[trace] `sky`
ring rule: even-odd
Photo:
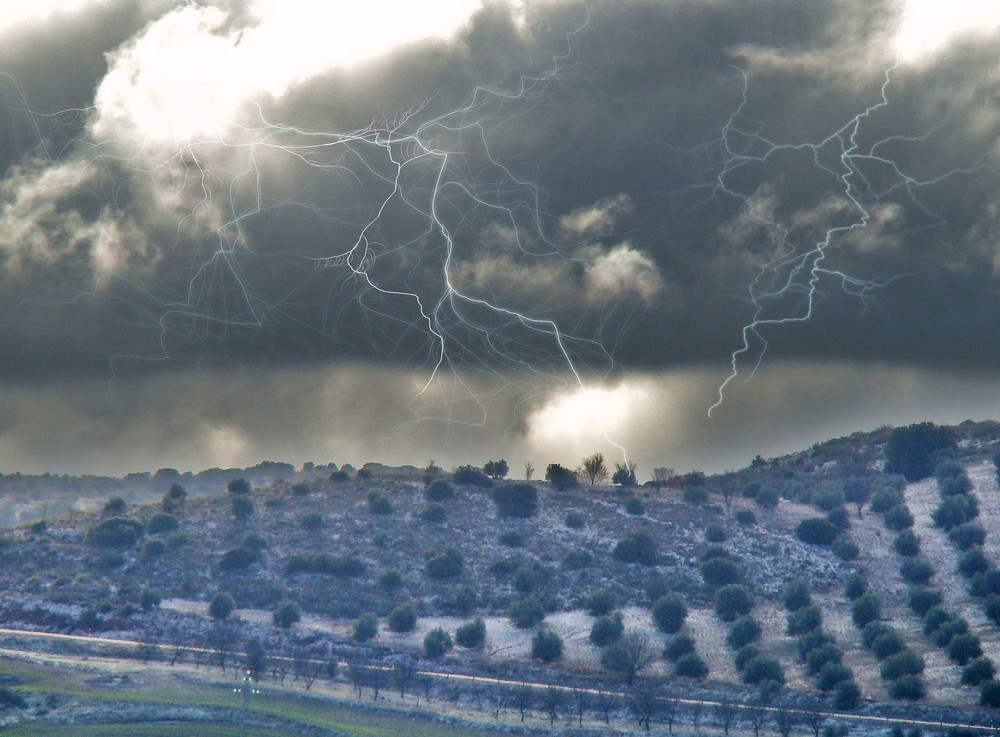
[[[642,481],[657,467],[719,471],[883,424],[1000,418],[1000,7],[992,2],[733,0],[523,0],[365,4],[303,0],[8,0],[0,28],[0,472],[110,473],[255,464],[262,461],[459,465],[506,457],[515,475],[556,462],[572,467],[592,452],[635,464]]]

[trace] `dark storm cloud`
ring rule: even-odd
[[[1000,358],[996,280],[1000,261],[1000,112],[998,39],[963,42],[938,56],[890,71],[887,106],[866,117],[854,136],[857,169],[845,190],[842,153],[856,131],[842,127],[879,101],[898,7],[892,2],[540,2],[526,4],[523,24],[511,7],[489,3],[454,38],[409,45],[368,64],[313,74],[242,109],[239,128],[176,143],[144,115],[138,93],[144,49],[165,23],[206,9],[119,0],[8,38],[0,62],[36,114],[124,101],[63,117],[27,116],[13,84],[8,87],[0,213],[0,378],[21,385],[80,376],[81,386],[191,366],[281,366],[370,363],[427,376],[442,362],[492,397],[511,392],[499,426],[524,435],[545,382],[564,380],[568,367],[551,325],[588,381],[624,367],[644,372],[712,370],[684,383],[703,410],[755,311],[749,287],[765,264],[823,241],[828,230],[868,217],[866,227],[836,234],[830,242],[810,322],[760,328],[740,369],[745,375],[768,340],[768,359],[984,371]],[[232,44],[258,22],[237,2],[203,37]],[[764,318],[799,317],[807,306],[801,277],[796,290],[759,301]],[[766,414],[803,406],[804,400],[775,395]],[[321,149],[299,148],[350,132],[353,141]],[[789,277],[787,267],[757,282],[757,294]],[[356,411],[372,419],[396,413],[369,403]],[[281,434],[281,422],[259,421],[264,436]],[[405,167],[397,192],[395,163],[422,152]],[[450,298],[445,278],[471,300]],[[263,438],[242,438],[246,449],[265,447]],[[338,259],[358,242],[371,250]],[[727,170],[738,155],[760,158]],[[770,144],[793,146],[764,156]],[[390,130],[402,141],[383,147]]]

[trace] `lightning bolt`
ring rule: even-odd
[[[748,297],[753,310],[751,319],[742,327],[740,344],[730,356],[730,374],[719,384],[717,400],[707,410],[708,417],[723,404],[727,387],[741,375],[740,362],[745,357],[752,357],[754,365],[744,381],[751,381],[759,368],[769,345],[763,333],[771,327],[809,322],[824,294],[820,285],[829,281],[867,306],[876,291],[887,286],[902,275],[883,280],[867,279],[825,266],[831,251],[845,235],[870,226],[873,207],[899,194],[930,218],[932,227],[946,222],[918,199],[918,190],[959,174],[966,174],[988,167],[983,164],[951,170],[938,177],[922,179],[909,175],[900,164],[881,152],[891,142],[923,142],[937,130],[933,129],[918,137],[890,136],[864,147],[859,141],[866,123],[890,105],[889,90],[897,64],[886,68],[877,100],[818,141],[782,145],[740,125],[741,116],[749,100],[750,81],[743,70],[733,66],[742,78],[742,99],[721,130],[721,137],[712,144],[720,152],[720,164],[710,191],[740,200],[746,216],[780,241],[779,253],[762,265],[749,286]],[[796,241],[789,227],[770,216],[754,202],[753,194],[739,189],[732,181],[753,165],[765,165],[781,153],[809,153],[815,166],[839,184],[838,190],[854,215],[846,222],[830,225],[820,239],[804,247]],[[777,315],[771,314],[791,297],[799,297],[799,309]],[[875,166],[885,174],[886,183],[878,188],[864,169]]]

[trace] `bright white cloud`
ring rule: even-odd
[[[664,287],[656,264],[648,254],[634,248],[626,241],[603,253],[587,266],[585,280],[588,297],[594,301],[617,300],[634,293],[649,305]]]
[[[10,31],[17,31],[35,26],[49,19],[57,14],[72,12],[88,6],[95,6],[103,4],[107,0],[4,0],[0,14],[0,37]]]
[[[901,25],[893,43],[899,59],[904,62],[918,61],[939,51],[957,36],[995,32],[1000,25],[1000,4],[994,0],[952,0],[946,3],[939,0],[905,0]]]

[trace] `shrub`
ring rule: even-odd
[[[523,547],[524,543],[523,536],[518,532],[513,530],[502,532],[498,538],[498,542],[507,547],[518,548]]]
[[[218,592],[213,597],[209,604],[208,611],[209,615],[215,620],[220,621],[227,619],[235,609],[235,602],[232,596],[225,592]]]
[[[376,637],[378,630],[378,622],[376,618],[373,614],[367,613],[361,615],[355,622],[353,630],[353,637],[354,641],[359,643],[368,641]]]
[[[772,509],[776,507],[781,499],[779,493],[776,489],[769,487],[762,487],[755,493],[755,502],[761,507],[767,509]]]
[[[765,681],[773,681],[779,684],[784,684],[784,672],[778,660],[772,657],[760,655],[754,658],[747,663],[743,671],[742,678],[743,682],[749,685],[758,685]]]
[[[286,562],[285,569],[286,574],[293,575],[302,572],[324,575],[330,575],[345,578],[362,576],[368,568],[360,558],[352,555],[336,557],[326,553],[317,554],[293,553]]]
[[[817,675],[826,664],[840,664],[842,661],[843,653],[840,647],[834,643],[828,643],[810,651],[806,658],[806,670],[809,675]]]
[[[606,589],[601,589],[590,596],[585,604],[589,615],[596,617],[609,614],[614,610],[615,604],[615,599],[613,593]]]
[[[857,543],[852,540],[845,538],[840,538],[832,545],[832,550],[837,557],[845,561],[854,561],[860,556],[860,548]]]
[[[841,682],[836,689],[833,700],[833,708],[842,711],[851,711],[858,707],[861,697],[861,690],[857,683],[852,679],[848,679]]]
[[[738,523],[745,526],[753,526],[756,522],[756,518],[752,510],[740,510],[736,512],[735,518]]]
[[[87,534],[87,538],[91,544],[101,547],[120,548],[132,548],[143,535],[145,530],[140,522],[124,517],[111,517],[90,528]]]
[[[512,582],[514,589],[522,593],[528,593],[537,589],[541,584],[543,577],[537,569],[527,566],[521,566],[515,572]]]
[[[932,423],[926,422],[892,430],[886,445],[886,470],[890,473],[900,473],[908,482],[918,481],[931,475],[936,455],[955,447],[957,440],[953,431],[947,428],[938,427]]]
[[[887,658],[883,663],[880,669],[880,674],[883,680],[892,681],[907,675],[918,675],[922,673],[925,667],[923,658],[912,651],[908,649]]]
[[[984,614],[995,624],[1000,625],[1000,595],[993,594],[987,597],[983,605]]]
[[[979,657],[968,662],[963,669],[961,677],[961,682],[963,685],[974,686],[993,679],[994,673],[994,667],[992,662],[989,658],[983,657]]]
[[[819,671],[816,681],[817,688],[824,692],[828,692],[835,689],[841,682],[853,679],[853,674],[850,668],[838,662],[827,662]]]
[[[963,666],[973,659],[981,657],[983,653],[979,637],[970,633],[954,634],[947,645],[947,651],[949,658],[958,664]]]
[[[613,558],[626,563],[638,563],[645,566],[652,566],[656,564],[658,558],[654,539],[650,533],[643,531],[637,531],[632,533],[618,542],[612,552]]]
[[[751,616],[743,616],[734,623],[727,636],[726,641],[730,648],[737,650],[758,640],[761,634],[761,625]]]
[[[429,631],[425,636],[423,642],[423,646],[426,657],[434,658],[443,656],[453,648],[452,638],[444,629],[438,627]]]
[[[316,531],[322,528],[323,524],[323,516],[317,512],[307,513],[302,519],[301,522],[303,529],[310,531]]]
[[[954,620],[952,614],[942,607],[938,606],[928,611],[923,618],[923,633],[928,636],[932,635],[944,625]]]
[[[478,594],[471,586],[465,585],[459,588],[455,595],[454,605],[456,610],[464,616],[472,612],[476,607],[478,603]]]
[[[260,534],[251,532],[244,536],[241,546],[249,550],[259,551],[261,552],[267,550],[269,546],[265,538]]]
[[[787,619],[787,634],[795,636],[805,634],[822,626],[822,613],[818,606],[812,605],[794,611],[789,613]]]
[[[975,575],[970,581],[970,592],[976,597],[986,598],[992,595],[1000,594],[1000,570],[993,568],[980,574]]]
[[[496,505],[499,516],[503,518],[530,518],[537,512],[538,502],[537,491],[533,485],[525,483],[519,483],[497,487],[493,492],[493,499]]]
[[[833,635],[821,628],[817,628],[803,635],[798,638],[798,650],[800,658],[804,661],[812,650],[823,646],[829,643],[836,643]]]
[[[695,505],[700,505],[704,504],[708,501],[709,495],[708,490],[703,486],[685,486],[682,493],[682,497],[685,502]]]
[[[925,686],[919,676],[913,675],[906,675],[894,680],[889,686],[889,695],[893,698],[912,701],[922,700],[926,694]]]
[[[962,494],[944,498],[932,514],[932,519],[937,526],[946,530],[950,530],[962,524],[969,522],[977,517],[979,513],[977,500],[972,494]]]
[[[932,588],[925,586],[915,586],[910,589],[910,594],[908,603],[910,607],[917,615],[922,617],[935,607],[940,605],[942,600],[941,593],[938,589]]]
[[[272,617],[274,625],[282,628],[287,629],[301,620],[301,612],[299,607],[296,603],[289,601],[284,601],[276,606],[273,612]]]
[[[584,517],[579,512],[568,512],[565,519],[565,524],[568,528],[576,530],[583,529],[585,525]]]
[[[807,583],[801,580],[795,580],[788,584],[785,588],[782,594],[782,600],[785,607],[790,611],[794,611],[812,605],[810,589]]]
[[[543,621],[545,616],[544,610],[540,602],[534,597],[529,597],[513,603],[509,609],[509,617],[516,628],[523,629],[527,629],[535,626]]]
[[[688,653],[678,658],[674,665],[674,674],[678,676],[692,679],[701,680],[705,678],[708,674],[709,670],[707,665],[701,657],[695,653]]]
[[[535,633],[532,639],[532,658],[539,659],[547,663],[557,659],[561,657],[563,650],[563,642],[559,635],[554,632],[542,629]]]
[[[990,569],[990,564],[982,549],[978,547],[973,547],[964,552],[959,558],[958,569],[961,575],[967,578],[971,578],[979,573],[984,573]]]
[[[625,509],[628,514],[639,516],[643,515],[645,512],[644,507],[640,499],[634,497],[627,500],[625,504]]]
[[[763,654],[760,647],[755,644],[751,644],[743,647],[734,655],[734,662],[737,669],[742,673],[750,662]]]
[[[149,611],[157,607],[159,607],[162,602],[162,595],[158,590],[150,588],[144,588],[141,593],[139,602],[141,607],[144,611]]]
[[[444,506],[436,503],[432,503],[422,510],[419,515],[421,520],[428,523],[437,524],[445,522],[447,518],[447,512]]]
[[[146,531],[150,534],[160,534],[174,531],[179,528],[179,523],[177,519],[174,515],[160,512],[153,515],[148,522],[146,526]]]
[[[142,551],[142,557],[145,559],[151,559],[159,557],[166,553],[167,546],[162,539],[150,539],[143,544]]]
[[[912,584],[921,585],[927,584],[934,575],[935,572],[933,566],[925,559],[917,557],[913,558],[905,558],[900,567],[900,572],[904,580]]]
[[[475,486],[483,488],[490,488],[493,484],[492,480],[477,467],[469,465],[457,466],[453,473],[452,479],[455,484]]]
[[[258,551],[240,547],[232,549],[226,551],[221,557],[218,564],[219,569],[223,571],[228,571],[239,570],[247,568],[260,559],[261,555]]]
[[[233,515],[238,519],[245,519],[253,515],[254,511],[254,505],[250,498],[246,496],[237,496],[232,499],[231,508]]]
[[[896,531],[912,528],[914,523],[914,518],[908,507],[904,503],[894,507],[884,514],[884,522],[889,529]]]
[[[728,538],[728,534],[725,528],[717,524],[709,524],[705,530],[705,539],[711,543],[724,543]]]
[[[443,551],[431,551],[425,562],[425,572],[428,577],[439,580],[458,577],[461,573],[464,563],[464,558],[460,551],[454,546],[449,545],[445,547]]]
[[[754,605],[754,598],[747,587],[737,584],[732,584],[723,587],[717,592],[715,603],[715,612],[720,619],[727,622],[732,622],[751,611]]]
[[[412,605],[408,604],[401,604],[393,609],[388,615],[387,622],[390,630],[399,633],[411,632],[415,627],[417,619],[416,613]]]
[[[456,631],[455,640],[457,644],[464,648],[479,648],[484,644],[486,636],[486,627],[484,622],[480,617],[472,621],[461,625]]]
[[[555,463],[548,465],[546,469],[545,478],[555,489],[564,490],[577,486],[578,482],[577,476],[573,471]]]
[[[675,662],[684,655],[696,652],[695,640],[689,635],[685,633],[681,633],[671,638],[665,646],[662,653],[664,658],[671,662]]]
[[[985,540],[985,531],[982,526],[974,522],[967,522],[952,528],[948,534],[950,539],[955,546],[962,550],[966,550],[975,546],[982,546]]]
[[[852,620],[857,627],[862,628],[869,623],[878,619],[881,613],[880,601],[873,593],[866,593],[855,599],[852,608]]]
[[[851,527],[850,515],[845,507],[840,506],[829,511],[826,516],[827,521],[834,525],[839,531],[846,531]]]
[[[384,496],[377,493],[373,492],[368,495],[367,500],[368,511],[372,514],[383,516],[392,514],[394,510],[393,506],[390,500]]]
[[[739,583],[742,577],[739,567],[731,559],[718,557],[704,561],[698,566],[704,581],[708,586],[716,587]]]
[[[964,472],[959,475],[940,482],[940,492],[942,496],[950,496],[970,493],[973,487],[968,476]]]
[[[881,487],[872,497],[869,507],[871,511],[880,514],[885,514],[894,507],[905,504],[905,498],[901,491],[894,488],[886,487]]]
[[[670,634],[678,632],[682,627],[688,612],[685,602],[676,595],[670,594],[659,598],[652,604],[652,617],[656,626],[660,631]]]
[[[829,488],[821,491],[813,497],[812,503],[821,510],[828,512],[838,508],[842,508],[845,502],[845,498],[841,490]]]
[[[400,573],[396,570],[388,570],[379,576],[378,580],[378,584],[380,588],[386,591],[394,591],[400,589],[403,585],[403,579]]]
[[[454,490],[450,484],[442,479],[437,479],[424,489],[424,493],[426,500],[433,502],[438,502],[447,500],[453,498],[455,494]]]
[[[1000,707],[1000,682],[993,680],[988,680],[982,684],[981,688],[979,701],[980,705],[992,708],[996,708]]]
[[[598,647],[602,647],[621,638],[624,632],[624,628],[621,613],[614,613],[596,618],[592,626],[589,636],[590,642]]]
[[[866,593],[868,589],[868,583],[866,578],[862,575],[857,573],[851,575],[848,579],[845,586],[845,596],[852,601],[854,601]]]
[[[840,532],[837,527],[824,518],[818,517],[803,519],[796,527],[796,534],[800,540],[808,544],[819,545],[831,545],[836,539]]]
[[[874,621],[864,626],[862,630],[862,643],[865,648],[870,649],[874,646],[874,643],[878,638],[896,632],[893,628],[884,622]]]
[[[890,631],[877,637],[871,645],[871,649],[874,655],[880,660],[884,660],[906,649],[906,644],[903,638],[895,631]]]
[[[593,562],[593,556],[588,550],[576,550],[568,553],[564,558],[561,565],[568,570],[578,570],[590,566]]]
[[[227,485],[227,492],[233,495],[249,495],[251,492],[251,488],[249,482],[243,478],[237,478],[229,481]]]
[[[895,551],[902,557],[914,557],[918,555],[920,550],[920,540],[911,529],[906,529],[898,534],[893,543]]]
[[[108,499],[103,508],[104,514],[121,515],[126,511],[127,505],[124,499],[116,496]]]
[[[699,561],[704,562],[714,558],[733,559],[733,557],[726,548],[720,545],[710,545],[699,553]]]

